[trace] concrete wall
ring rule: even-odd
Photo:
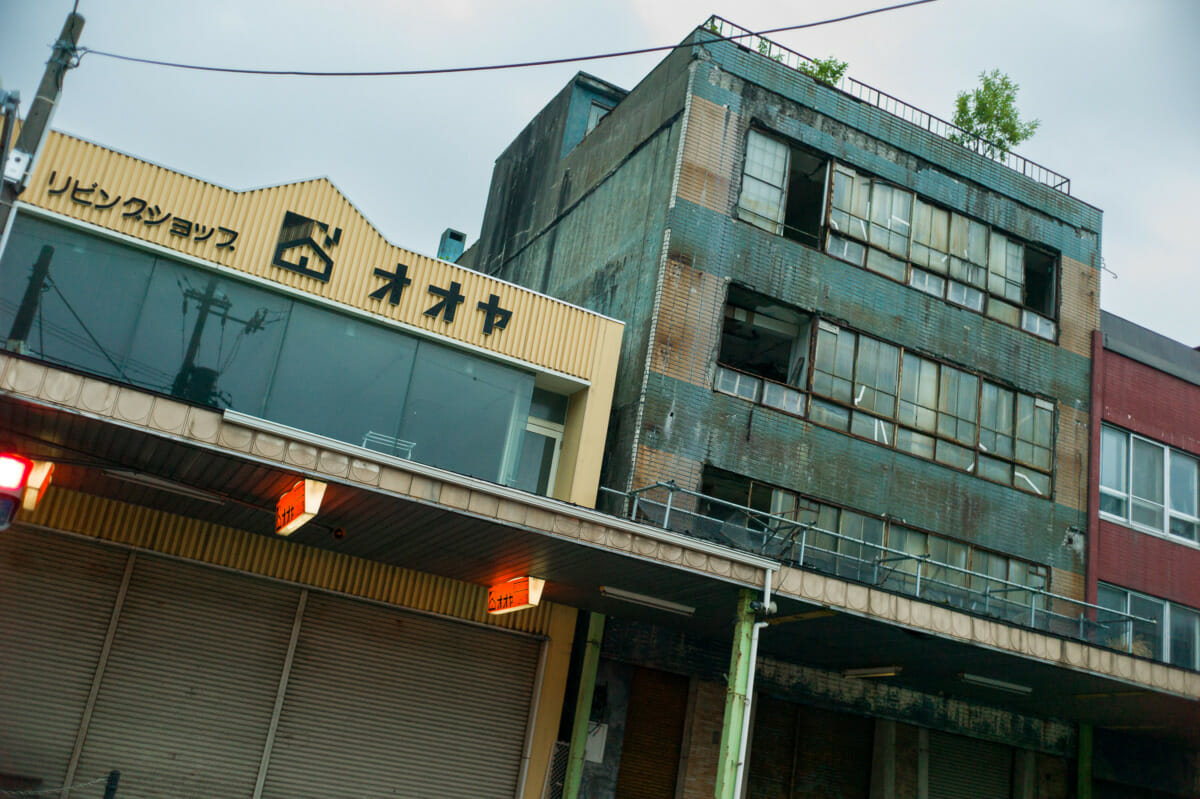
[[[1083,596],[1083,555],[1062,545],[1067,527],[1086,521],[1091,334],[1098,327],[1098,211],[1025,179],[1012,180],[994,164],[964,151],[946,154],[942,141],[922,131],[902,130],[875,109],[865,109],[769,60],[716,45],[717,61],[698,60],[687,112],[678,190],[667,222],[671,239],[661,285],[634,484],[671,479],[696,489],[705,463],[870,513],[893,515],[915,526],[1052,565],[1052,590]],[[810,424],[780,412],[712,392],[725,294],[731,281],[875,337],[978,373],[993,381],[1054,400],[1057,412],[1054,498],[1043,499]],[[923,197],[1060,252],[1060,341],[1048,342],[734,219],[746,132],[752,121],[861,169],[915,189]],[[765,90],[757,81],[766,81],[807,105]]]
[[[638,407],[664,241],[664,229],[688,76],[688,53],[680,50],[663,61],[585,138],[564,157],[560,156],[573,96],[570,84],[527,126],[497,162],[480,240],[473,253],[475,267],[586,307],[627,322],[608,438],[610,453],[626,453],[609,459],[602,475],[602,485],[625,487],[629,479],[629,452],[635,447]]]

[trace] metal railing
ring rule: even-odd
[[[661,482],[625,493],[602,487],[600,509],[615,515],[775,559],[803,569],[819,572],[993,619],[1135,654],[1135,625],[1157,626],[1156,621],[1055,594],[1036,586],[1014,582],[850,536],[678,487],[672,482]]]
[[[998,144],[966,131],[950,122],[915,107],[889,94],[844,75],[834,87],[858,100],[873,106],[967,149],[991,159],[1025,176],[1070,196],[1070,180],[1057,172],[1005,149]],[[801,66],[815,64],[812,59],[714,15],[703,26],[705,30],[788,67],[802,71]]]

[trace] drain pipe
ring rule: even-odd
[[[746,753],[750,731],[750,724],[757,658],[757,652],[760,630],[769,626],[769,622],[761,621],[754,624],[752,630],[749,663],[749,671],[743,711],[742,730],[739,745],[739,751],[735,775],[733,799],[740,799],[744,781]],[[775,610],[771,599],[773,570],[766,568],[764,577],[763,598],[761,605],[757,610],[764,615],[771,615]]]

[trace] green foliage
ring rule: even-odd
[[[771,54],[772,45],[768,40],[760,38],[758,42],[758,52],[762,55],[778,62],[782,62],[783,58],[783,54],[781,53]]]
[[[801,72],[811,77],[818,82],[835,85],[840,81],[848,66],[847,62],[841,61],[832,56],[824,59],[817,58],[809,62],[801,62],[797,68]]]
[[[992,158],[1000,158],[1016,146],[1032,137],[1040,124],[1039,120],[1022,121],[1015,104],[1019,86],[998,70],[980,73],[980,86],[970,92],[960,92],[957,96],[953,123],[967,134],[952,134],[950,139]],[[986,141],[981,143],[975,140],[976,136]]]

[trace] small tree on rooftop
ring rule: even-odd
[[[958,143],[980,152],[990,158],[1000,158],[1016,146],[1032,137],[1040,125],[1040,120],[1022,121],[1015,104],[1019,86],[999,70],[979,73],[980,86],[970,92],[961,92],[957,95],[953,123],[966,133],[953,133],[950,138]],[[976,137],[984,140],[981,144]]]
[[[810,61],[802,61],[796,69],[801,72],[813,78],[814,80],[832,85],[836,85],[842,78],[848,66],[847,62],[841,61],[831,56],[824,59],[817,58]]]

